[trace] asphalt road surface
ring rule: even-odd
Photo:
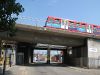
[[[86,69],[74,67],[66,66],[53,66],[45,65],[47,66],[41,65],[42,66],[39,65],[37,66],[14,66],[7,70],[6,75],[100,75],[100,69],[96,70],[97,69]]]

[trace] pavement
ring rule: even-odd
[[[0,65],[0,75],[2,74],[2,65]]]
[[[86,69],[77,67],[65,66],[56,66],[42,65],[31,65],[29,66],[13,66],[6,71],[6,75],[100,75],[100,69]]]
[[[0,65],[0,75],[2,75],[3,67],[3,65]],[[9,71],[11,68],[9,65],[6,65],[6,71]]]

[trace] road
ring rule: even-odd
[[[13,67],[9,69],[6,73],[6,75],[100,75],[100,71],[99,73],[100,70],[91,69],[87,69],[72,67],[66,67],[62,66],[64,67],[60,66],[13,66]]]

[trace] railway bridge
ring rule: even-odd
[[[47,51],[47,62],[49,65],[50,61],[50,50],[59,50],[63,51],[62,59],[63,57],[62,63],[65,64],[69,65],[82,67],[95,68],[99,68],[100,66],[100,46],[99,48],[100,40],[100,36],[96,35],[94,36],[93,34],[89,33],[85,33],[69,31],[60,29],[50,28],[44,27],[40,27],[28,25],[20,24],[16,24],[16,28],[19,30],[15,33],[17,34],[13,37],[7,37],[6,34],[8,32],[0,32],[0,38],[1,42],[5,40],[7,40],[8,45],[9,45],[13,46],[14,50],[13,52],[14,54],[13,61],[15,62],[12,64],[26,64],[31,63],[33,62],[33,58],[34,52],[33,54],[34,49],[46,49]],[[18,62],[21,60],[23,60],[22,62]],[[7,47],[10,48],[10,46]]]

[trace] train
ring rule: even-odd
[[[100,26],[99,25],[84,23],[86,22],[78,22],[73,20],[58,18],[50,16],[48,16],[46,22],[45,21],[45,26],[43,27],[53,28],[66,30],[74,32],[86,33],[96,35],[100,35]]]

